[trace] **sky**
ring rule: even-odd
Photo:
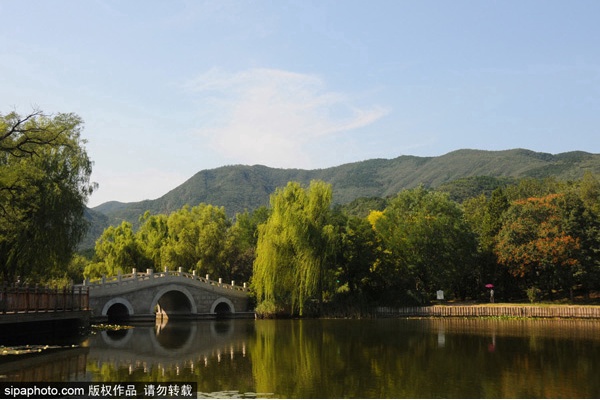
[[[110,200],[129,202],[158,198],[202,170],[237,164],[306,169],[324,168],[374,158],[394,158],[402,155],[439,156],[458,149],[504,150],[518,147],[553,154],[576,150],[600,154],[600,1],[462,0],[359,0],[193,1],[175,0],[0,0],[0,114],[16,111],[24,115],[38,108],[46,113],[75,112],[86,122],[82,133],[87,151],[94,163],[92,181],[99,183],[87,206],[93,207]]]

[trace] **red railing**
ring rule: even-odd
[[[56,289],[33,287],[7,287],[5,286],[0,289],[0,314],[15,313],[25,313],[65,311],[80,311],[89,309],[89,289],[85,287],[76,287],[60,289]]]

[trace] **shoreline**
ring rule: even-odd
[[[375,316],[380,317],[495,317],[518,318],[566,318],[589,319],[600,319],[600,306],[592,305],[551,305],[494,303],[490,304],[456,305],[452,304],[412,307],[376,307],[374,311]]]

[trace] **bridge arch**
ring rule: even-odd
[[[188,289],[180,285],[170,284],[160,289],[153,298],[150,304],[149,313],[154,314],[158,305],[169,317],[169,311],[172,314],[197,314],[197,307],[196,302]]]
[[[104,317],[108,317],[109,322],[113,322],[110,320],[123,320],[128,318],[134,315],[134,311],[133,307],[130,302],[126,299],[122,297],[115,297],[117,298],[110,299],[103,307],[101,315]]]
[[[126,329],[119,331],[119,335],[115,337],[111,335],[109,331],[104,330],[101,332],[101,336],[105,343],[112,347],[119,348],[125,347],[131,339],[133,335],[133,329]]]
[[[211,306],[210,313],[215,314],[222,315],[235,313],[235,308],[233,303],[228,298],[224,297],[220,297],[214,301]]]
[[[167,356],[171,357],[181,355],[190,354],[193,350],[193,343],[197,335],[197,324],[186,324],[182,325],[178,324],[166,324],[161,329],[157,329],[149,336],[154,354]]]

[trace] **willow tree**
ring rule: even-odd
[[[97,278],[103,275],[111,276],[119,273],[130,273],[134,267],[143,271],[145,268],[150,266],[151,260],[145,256],[140,242],[134,232],[132,224],[126,221],[122,221],[121,225],[114,227],[110,225],[96,242],[95,247],[95,255],[98,262],[87,265],[84,271],[85,278]]]
[[[152,215],[147,210],[140,218],[139,220],[142,224],[136,233],[136,237],[138,240],[145,257],[151,260],[151,266],[154,270],[159,271],[162,269],[162,260],[163,246],[168,238],[168,216],[164,214]]]
[[[80,134],[84,122],[75,114],[46,115],[38,110],[23,117],[15,112],[0,115],[0,264],[2,268],[2,280],[6,283],[14,281],[18,275],[22,281],[37,282],[64,275],[70,260],[87,227],[84,217],[85,205],[95,186],[90,180],[92,165],[84,146],[85,142]]]
[[[202,203],[191,208],[185,206],[179,210],[170,214],[167,220],[167,238],[162,242],[161,259],[164,265],[172,269],[183,268],[188,271],[197,270],[201,275],[208,274],[214,278],[220,278],[230,279],[230,273],[225,269],[227,254],[226,255],[227,235],[230,223],[227,218],[224,207],[218,207]]]
[[[285,188],[278,188],[270,197],[271,214],[266,222],[258,227],[259,234],[257,246],[257,253],[253,268],[253,286],[259,302],[258,311],[267,314],[285,310],[294,314],[303,315],[307,301],[312,298],[321,301],[324,263],[327,257],[333,229],[327,224],[332,194],[331,186],[321,181],[312,181],[306,190],[298,182],[289,182]]]

